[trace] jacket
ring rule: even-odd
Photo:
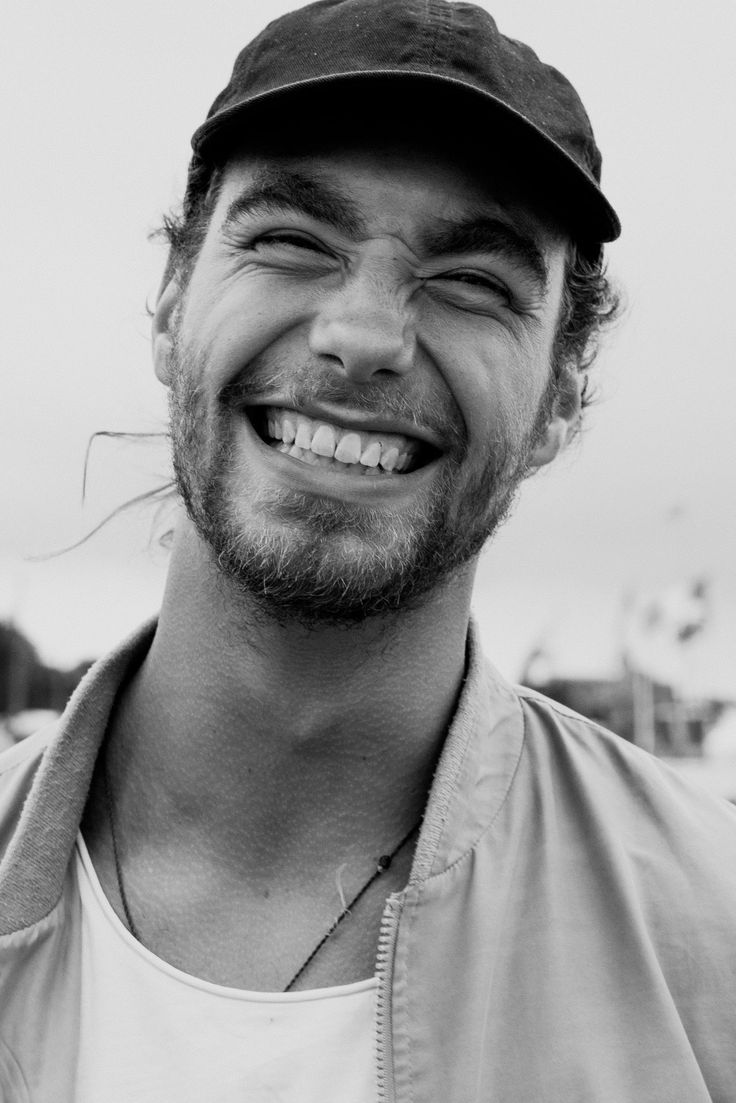
[[[377,1018],[378,1099],[387,1103],[730,1103],[736,1100],[736,810],[690,787],[659,761],[535,692],[510,686],[485,662],[471,630],[466,677],[430,793],[409,882],[386,902],[377,955],[379,994]],[[80,907],[72,854],[96,757],[116,691],[145,654],[154,630],[149,625],[89,672],[58,723],[0,755],[0,1097],[4,1103],[72,1103],[79,1027],[80,969]]]

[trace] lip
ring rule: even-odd
[[[246,409],[274,407],[290,410],[297,414],[302,414],[314,420],[323,420],[357,432],[368,432],[398,434],[421,441],[441,453],[447,450],[447,443],[426,428],[404,420],[396,420],[378,417],[337,406],[307,403],[298,407],[293,406],[289,401],[274,397],[267,400],[261,399],[254,402],[249,402],[243,411],[247,419]]]
[[[376,502],[381,499],[396,500],[414,494],[433,479],[435,470],[442,459],[441,455],[414,471],[403,474],[388,472],[372,477],[344,470],[308,465],[267,445],[259,436],[245,412],[240,410],[240,420],[250,441],[255,446],[255,455],[271,474],[275,472],[296,490],[332,499]],[[340,420],[321,412],[307,416],[324,417],[328,420]],[[279,402],[271,400],[267,403],[251,404],[275,406]],[[367,430],[366,422],[362,418],[360,425]],[[300,412],[307,413],[307,407],[301,407]],[[282,406],[288,409],[295,409],[290,406]],[[388,432],[387,428],[377,430]]]

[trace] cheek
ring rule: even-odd
[[[427,335],[424,344],[427,352],[439,369],[462,414],[471,447],[479,441],[485,450],[489,441],[512,438],[523,433],[526,425],[534,419],[547,382],[549,358],[546,348],[527,333],[514,335],[506,328],[484,324],[475,328],[448,325]]]
[[[221,281],[216,289],[208,289],[192,281],[182,317],[181,338],[184,346],[190,350],[206,375],[207,390],[219,391],[244,371],[252,360],[285,336],[308,321],[311,311],[310,295],[292,293],[278,282],[263,276],[241,274],[235,278]]]

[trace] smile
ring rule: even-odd
[[[289,409],[274,406],[249,410],[255,428],[262,440],[273,449],[311,466],[320,466],[367,476],[381,476],[406,474],[430,462],[437,454],[436,450],[426,443],[404,435],[369,431],[357,431],[323,419],[315,419]]]

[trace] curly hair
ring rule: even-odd
[[[560,406],[567,379],[575,384],[572,390],[580,393],[581,410],[585,409],[593,402],[588,373],[596,358],[604,332],[619,316],[621,308],[621,293],[608,276],[602,248],[598,247],[591,249],[572,244],[566,260],[560,312],[553,348],[551,385],[553,394],[558,400],[558,410],[564,414],[564,404]]]
[[[223,176],[223,168],[206,164],[194,156],[190,164],[186,188],[180,211],[171,211],[163,215],[161,227],[151,236],[162,237],[169,247],[163,280],[164,285],[176,276],[181,287],[186,287],[206,234],[210,219],[220,192]]]
[[[548,409],[554,400],[562,413],[567,401],[576,402],[580,391],[582,409],[591,404],[591,392],[588,382],[588,373],[596,358],[604,331],[620,314],[621,295],[608,276],[602,248],[580,243],[571,245],[566,262],[561,307],[553,348],[551,377],[547,395]],[[186,190],[180,211],[166,214],[158,234],[168,243],[169,250],[165,272],[165,282],[175,275],[183,288],[187,284],[206,234],[210,218],[220,192],[224,168],[208,164],[194,157],[190,165]]]

